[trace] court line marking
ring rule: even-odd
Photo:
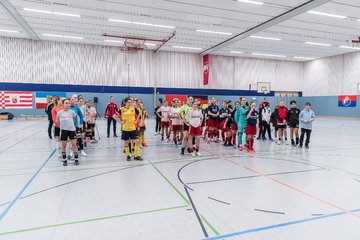
[[[286,214],[283,212],[273,211],[258,209],[254,209],[254,211],[265,212],[266,213],[281,214]]]
[[[295,187],[287,183],[266,175],[249,167],[245,166],[243,168],[260,176],[261,176],[286,187],[292,190],[307,196],[320,202],[324,204],[332,207],[355,217],[360,218],[360,215],[353,213],[348,210],[337,205],[329,201],[320,198],[310,193]],[[220,157],[236,165],[241,166],[240,164],[224,156],[218,155]],[[204,150],[215,155],[217,154],[211,152],[211,151],[204,149],[202,150]]]
[[[153,161],[147,160],[153,167],[166,181],[184,200],[188,205],[189,207],[190,203],[189,200],[184,196],[166,176],[151,162]],[[204,216],[200,214],[201,217],[209,228],[217,235],[220,235],[220,233],[207,221]]]
[[[257,232],[265,231],[267,230],[280,228],[289,226],[303,223],[308,222],[316,221],[328,218],[344,215],[347,214],[344,212],[339,212],[331,214],[315,217],[308,218],[287,222],[286,222],[278,224],[265,226],[252,229],[245,230],[227,234],[221,235],[214,237],[206,238],[203,240],[215,240],[220,239],[229,238],[237,236],[244,235]],[[360,209],[354,209],[356,210],[351,210],[351,212],[360,212]]]
[[[34,180],[39,174],[41,170],[42,170],[52,157],[55,153],[57,149],[55,148],[48,158],[46,160],[35,173],[25,185],[18,193],[10,203],[4,210],[1,214],[0,217],[0,223],[9,211],[15,204],[24,192],[31,184]]]
[[[129,213],[116,215],[102,217],[83,220],[77,221],[68,222],[56,224],[48,225],[37,227],[21,229],[7,232],[4,232],[0,233],[0,236],[8,235],[13,234],[33,231],[45,229],[52,228],[60,227],[70,225],[80,224],[99,221],[111,219],[121,218],[123,217],[137,215],[151,213],[164,211],[177,209],[184,208],[188,207],[188,205],[183,205],[174,207],[150,210],[138,212]]]
[[[208,199],[210,199],[214,201],[228,205],[232,205],[230,203],[219,200],[211,197],[208,197]]]
[[[189,200],[196,217],[200,225],[204,235],[206,236],[204,237],[208,237],[209,236],[204,225],[200,216],[193,201],[187,188],[184,184],[183,186],[184,188]]]

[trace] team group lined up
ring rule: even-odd
[[[177,98],[170,103],[165,100],[162,106],[159,100],[154,112],[156,117],[155,135],[161,135],[161,141],[169,142],[171,135],[175,148],[181,147],[181,154],[184,155],[186,149],[193,157],[200,156],[200,148],[201,138],[209,144],[222,142],[224,146],[237,148],[241,151],[255,152],[254,145],[254,139],[258,133],[257,139],[266,140],[266,132],[269,140],[273,140],[271,130],[271,124],[274,130],[274,138],[277,144],[289,144],[287,128],[290,128],[291,145],[302,147],[306,134],[305,147],[309,147],[312,123],[315,119],[315,114],[311,109],[311,105],[308,101],[302,111],[297,108],[297,104],[294,100],[290,102],[291,108],[286,108],[282,99],[272,112],[267,97],[257,108],[255,102],[248,103],[245,97],[241,97],[232,107],[231,101],[223,101],[220,108],[215,97],[211,97],[208,107],[203,109],[200,103],[189,96],[183,106]],[[65,167],[68,159],[75,160],[75,165],[79,165],[79,155],[86,157],[84,149],[88,142],[97,143],[95,133],[97,112],[91,100],[87,101],[80,95],[78,98],[72,97],[65,99],[53,97],[52,103],[45,109],[49,116],[48,138],[52,138],[52,128],[54,128],[54,136],[58,142],[59,156]],[[128,97],[123,100],[120,109],[116,104],[112,96],[105,109],[104,115],[107,120],[107,137],[110,138],[110,128],[113,123],[113,136],[117,138],[116,129],[116,122],[121,124],[121,138],[124,142],[124,151],[127,161],[134,160],[143,160],[140,153],[140,148],[148,147],[145,141],[146,122],[147,112],[141,100],[136,98]],[[299,137],[299,127],[302,131]]]

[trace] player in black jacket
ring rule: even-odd
[[[53,125],[52,114],[52,110],[55,104],[54,105],[56,97],[52,97],[50,102],[45,109],[45,112],[48,116],[49,125],[48,126],[48,133],[49,139],[52,139],[52,129]]]
[[[290,134],[291,142],[292,146],[297,147],[295,146],[299,144],[299,119],[300,111],[297,107],[297,102],[294,100],[293,99],[290,103],[291,109],[288,110],[286,119],[288,124],[290,128]],[[294,134],[296,138],[296,143],[294,140]]]

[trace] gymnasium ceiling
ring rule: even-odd
[[[116,0],[9,0],[0,0],[0,2],[7,3],[16,11],[12,16],[0,3],[0,36],[35,39],[102,45],[119,46],[121,43],[103,41],[117,39],[102,37],[103,33],[161,39],[168,38],[175,29],[177,35],[167,43],[161,50],[183,52],[208,53],[220,55],[278,59],[294,61],[303,61],[337,55],[360,50],[360,49],[340,48],[340,46],[351,46],[351,40],[356,39],[360,36],[360,0],[338,0],[328,1],[312,9],[307,9],[301,13],[255,33],[251,36],[275,38],[275,40],[249,37],[242,38],[228,45],[220,43],[226,40],[257,26],[310,1],[308,0],[264,0],[262,5],[254,4],[245,2],[250,0]],[[311,42],[327,44],[332,46],[309,45],[304,42]],[[308,13],[310,10],[322,13],[340,15],[336,16]],[[198,48],[194,49],[174,48],[174,46]],[[264,56],[260,54],[282,55],[284,56]],[[1,30],[11,30],[19,32],[5,32]],[[78,37],[83,39],[69,38],[63,36]],[[63,13],[77,15],[81,16],[68,16]],[[214,31],[212,32],[200,32],[195,30]],[[38,12],[32,10],[40,10],[48,12]],[[148,49],[155,48],[149,44]],[[259,3],[263,0],[253,0]],[[211,48],[220,44],[216,49]],[[113,18],[117,21],[108,21]],[[152,26],[142,24],[151,24]]]

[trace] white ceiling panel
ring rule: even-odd
[[[169,51],[192,52],[202,52],[198,50],[176,49],[172,46],[196,47],[205,50],[230,38],[232,36],[197,32],[198,29],[219,32],[226,32],[231,33],[235,36],[307,2],[309,0],[264,0],[264,5],[256,5],[230,0],[146,0],[49,0],[8,0],[14,7],[41,39],[68,42],[72,42],[99,45],[116,45],[116,43],[105,42],[102,33],[158,39],[164,39],[169,37],[175,29],[177,35],[161,49]],[[357,38],[360,33],[360,5],[360,0],[334,0],[311,10],[347,16],[347,19],[339,19],[307,13],[302,14],[256,34],[260,36],[281,38],[283,41],[274,41],[246,38],[215,52],[214,54],[231,56],[231,50],[244,52],[247,57],[256,57],[250,54],[256,52],[288,56],[285,60],[294,61],[304,61],[300,59],[293,59],[293,56],[300,56],[321,58],[357,50],[341,49],[339,45],[349,45],[351,40]],[[7,28],[17,30],[18,34],[0,32],[0,36],[21,37],[28,37],[26,33],[6,11],[0,7],[0,29]],[[174,29],[147,26],[130,23],[108,22],[109,18],[127,21],[161,25],[174,26]],[[81,18],[52,14],[26,11],[22,8],[28,8],[56,12],[81,15]],[[44,36],[41,34],[49,34],[84,37],[84,39],[76,39],[54,38]],[[331,43],[333,47],[325,47],[313,46],[304,44],[305,41]],[[264,56],[262,58],[273,58]]]

